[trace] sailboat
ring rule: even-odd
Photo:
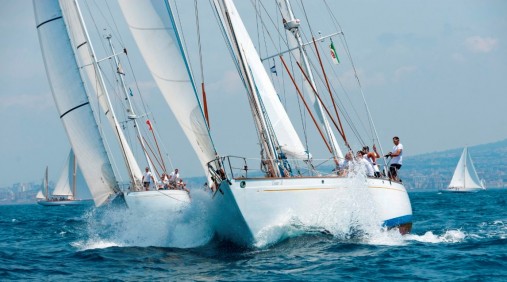
[[[366,186],[364,193],[369,194],[374,210],[370,217],[376,217],[381,225],[387,228],[398,228],[402,234],[410,232],[412,225],[412,208],[407,192],[402,183],[384,178],[367,178],[365,183],[359,184],[346,177],[341,177],[333,173],[321,173],[315,170],[310,153],[305,149],[274,88],[236,8],[232,0],[214,0],[213,2],[232,57],[247,92],[250,106],[261,149],[261,165],[263,173],[259,176],[249,172],[251,166],[246,159],[229,156],[220,158],[226,170],[217,172],[213,168],[209,171],[218,188],[214,196],[215,205],[220,218],[216,223],[216,232],[221,237],[239,244],[252,245],[260,241],[264,234],[288,216],[299,223],[312,225],[318,216],[333,203],[340,202],[346,207],[353,204],[352,192],[362,185]],[[287,49],[305,53],[304,47],[298,41],[299,21],[293,17],[288,1],[281,0],[276,2],[281,8],[285,28],[296,43],[295,47],[288,44]],[[331,134],[327,134],[327,144],[337,167],[343,162],[342,155]],[[311,94],[316,92],[307,68],[302,67]],[[314,106],[320,108],[320,98],[316,97]],[[296,170],[290,163],[304,163]],[[303,64],[305,59],[300,54],[297,59]],[[321,118],[322,126],[326,126],[326,121]],[[303,173],[303,164],[309,169]],[[351,212],[336,210],[337,215],[344,212]]]
[[[473,192],[477,192],[481,190],[486,190],[483,183],[478,176],[473,163],[470,155],[468,152],[468,147],[465,147],[458,162],[451,180],[447,188],[446,189],[442,189],[439,191],[446,192],[456,192],[460,193]]]
[[[119,195],[123,196],[128,206],[137,211],[149,212],[148,207],[158,211],[177,211],[189,203],[190,197],[185,191],[171,190],[142,191],[141,182],[142,174],[137,161],[119,123],[106,88],[99,63],[93,48],[77,1],[66,1],[48,0],[46,1],[33,1],[38,34],[46,70],[54,99],[63,124],[72,147],[91,193],[96,206],[100,206],[111,201]],[[104,138],[104,124],[98,121],[99,117],[93,114],[102,112],[106,118],[115,137],[122,156],[122,162],[130,179],[129,188],[126,192],[120,188],[118,177],[114,172],[112,164],[112,152],[107,150]],[[135,120],[137,116],[131,112],[129,117]],[[91,104],[99,104],[100,107],[93,108]],[[117,54],[113,51],[112,57],[116,58]],[[153,161],[148,161],[149,166],[153,165]],[[90,82],[90,86],[86,87],[86,82]],[[118,61],[114,60],[118,67]]]
[[[144,61],[164,98],[192,147],[203,168],[203,173],[208,176],[208,184],[212,183],[211,176],[207,173],[209,168],[215,171],[220,169],[220,162],[214,161],[218,155],[213,141],[210,132],[204,109],[200,102],[195,82],[176,23],[173,12],[172,5],[167,1],[137,1],[119,0],[118,3]]]
[[[79,205],[85,202],[77,198],[77,184],[80,174],[74,154],[73,154],[72,149],[67,159],[66,164],[53,191],[50,196],[48,189],[48,170],[47,166],[43,186],[43,192],[40,190],[36,197],[38,204],[45,206]],[[79,185],[84,185],[80,181]]]

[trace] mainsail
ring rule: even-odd
[[[166,102],[175,116],[197,155],[205,172],[209,171],[206,164],[216,158],[216,153],[200,103],[191,72],[176,26],[170,5],[167,1],[138,1],[120,0],[119,5],[128,24],[131,32],[144,59]]]
[[[88,185],[96,206],[100,206],[119,190],[110,162],[87,95],[75,56],[75,46],[72,46],[59,4],[58,0],[33,0],[37,28],[41,49],[50,86],[57,109],[71,145],[78,159],[78,164]]]

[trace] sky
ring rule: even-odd
[[[420,1],[411,0],[375,1],[370,0],[344,1],[328,1],[343,31],[384,150],[390,151],[392,136],[399,136],[408,156],[499,141],[507,138],[507,29],[507,1],[436,0]],[[0,188],[17,183],[41,181],[46,166],[50,166],[50,178],[56,182],[70,148],[65,132],[59,119],[46,76],[35,25],[32,1],[0,1],[0,111]],[[259,150],[253,125],[246,103],[245,91],[227,50],[208,5],[203,5],[200,15],[206,19],[202,34],[205,76],[209,103],[211,132],[218,152],[223,155],[242,155],[258,159]],[[171,159],[172,167],[179,167],[183,177],[204,175],[194,153],[178,127],[174,124],[172,114],[164,106],[157,88],[142,61],[122,19],[118,17],[115,22],[129,51],[138,85],[149,101],[153,103],[153,111],[161,112],[158,121],[163,131],[163,143]],[[313,28],[325,34],[334,31],[321,19],[325,13],[316,10],[318,5],[308,5],[309,1],[304,1]],[[238,9],[250,31],[255,31],[256,21],[250,1],[237,1]],[[337,79],[346,87],[355,83],[351,65],[343,62],[337,68]],[[193,21],[193,11],[178,1],[184,23]],[[198,57],[190,51],[192,65],[198,70]],[[339,56],[345,62],[346,56],[343,46],[337,46]],[[120,15],[113,0],[108,2],[115,15]],[[288,113],[297,112],[295,104],[288,103]],[[189,35],[189,46],[195,46],[195,36]],[[255,32],[250,32],[255,43],[258,38]],[[87,1],[92,7],[96,1]]]

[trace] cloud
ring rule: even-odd
[[[394,80],[396,81],[400,81],[403,77],[416,71],[417,69],[417,67],[413,66],[404,66],[395,70],[394,75]]]
[[[468,37],[465,41],[465,46],[471,51],[477,53],[488,53],[497,48],[498,44],[498,40],[494,38],[489,37],[471,36],[473,37]]]
[[[451,57],[454,61],[461,62],[465,62],[465,56],[464,58],[463,54],[459,53],[453,53],[451,56]]]

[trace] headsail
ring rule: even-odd
[[[82,171],[96,205],[100,206],[119,190],[117,186],[116,181],[111,164],[108,158],[102,137],[98,129],[84,86],[68,33],[59,4],[58,0],[34,0],[33,3],[38,34],[46,71],[53,96],[61,119],[72,147],[78,159],[78,164]]]
[[[236,61],[239,73],[245,76],[250,76],[255,83],[255,89],[250,90],[257,92],[253,95],[258,95],[262,101],[263,109],[259,108],[258,111],[267,113],[270,124],[275,132],[278,145],[287,157],[306,160],[310,157],[308,153],[305,149],[290,120],[263,65],[252,41],[232,1],[228,0],[215,0],[214,3],[223,28],[228,38],[231,49],[237,60],[241,56],[237,53],[241,52],[247,64],[244,68],[250,73],[244,74],[239,65],[240,61]],[[251,88],[249,87],[244,76],[243,81],[247,89]]]
[[[54,196],[66,196],[66,197],[70,196],[74,196],[71,188],[74,171],[74,156],[72,150],[71,150],[65,164],[65,166],[55,187],[52,194]]]
[[[131,32],[150,71],[162,94],[199,158],[205,172],[209,171],[205,164],[216,158],[216,153],[199,100],[192,75],[177,30],[170,5],[167,1],[138,1],[120,0],[119,5],[128,24]]]

